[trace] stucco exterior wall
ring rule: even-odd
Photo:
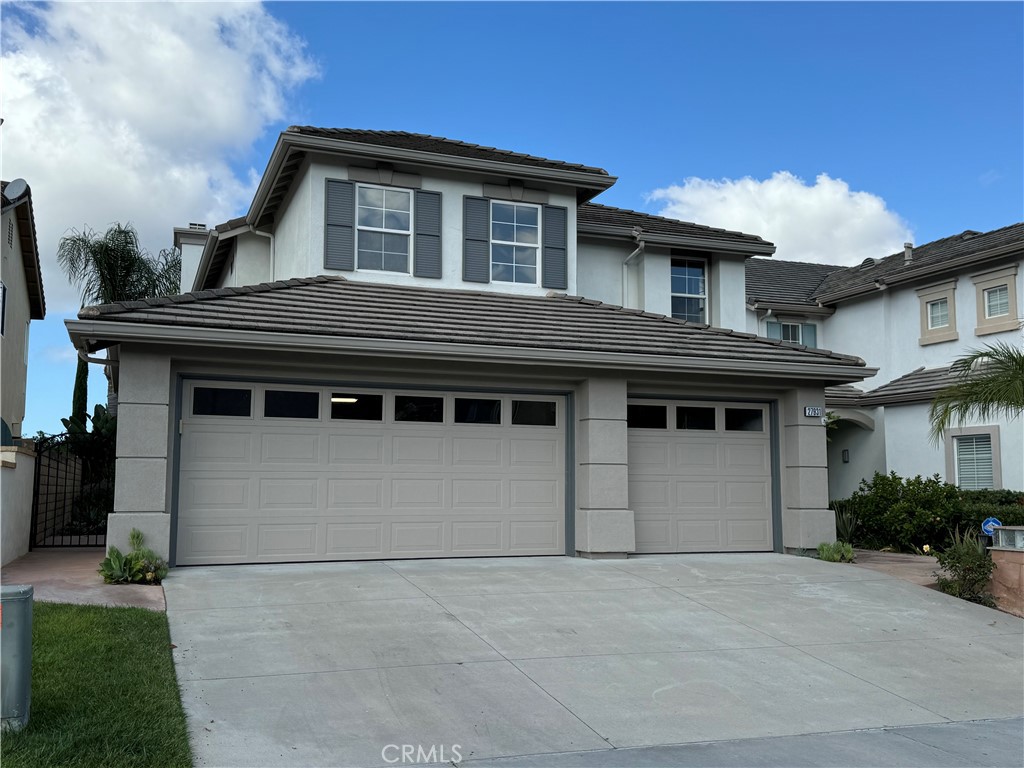
[[[711,311],[710,324],[719,327],[743,331],[746,327],[745,287],[745,260],[741,259],[720,257],[712,260],[710,277]]]
[[[271,268],[271,242],[269,238],[252,233],[244,233],[236,237],[235,253],[229,273],[229,280],[226,285],[233,286],[254,285],[274,280]],[[292,275],[292,277],[304,277],[310,275]]]
[[[803,386],[785,390],[779,399],[783,544],[786,550],[799,552],[816,548],[821,542],[835,542],[835,515],[828,507],[829,499],[826,430],[819,417],[810,417],[803,415],[806,406],[824,407],[824,388]]]
[[[886,434],[885,442],[889,470],[903,476],[921,475],[926,477],[936,474],[948,482],[955,482],[955,478],[947,476],[947,448],[945,440],[937,444],[929,437],[928,403],[885,406]],[[1024,491],[1024,419],[1019,418],[1000,422],[969,422],[966,427],[999,425],[999,437],[1001,488]]]
[[[298,182],[275,231],[275,279],[324,274],[337,274],[360,281],[439,288],[449,288],[535,295],[545,295],[549,289],[536,285],[532,286],[508,283],[467,283],[462,280],[463,226],[463,196],[484,196],[484,181],[438,171],[422,176],[422,190],[441,192],[442,215],[442,275],[440,279],[418,278],[408,274],[367,270],[344,272],[324,268],[324,228],[325,182],[329,179],[345,180],[349,178],[347,166],[316,161],[311,162]],[[576,243],[574,235],[576,228],[576,201],[574,191],[567,189],[549,190],[549,204],[566,207],[568,212],[568,294],[577,293]]]
[[[862,479],[871,479],[876,472],[887,473],[886,462],[885,426],[883,409],[877,408],[870,411],[874,421],[874,429],[870,430],[847,421],[841,421],[836,428],[829,433],[828,454],[829,480],[829,499],[845,499],[858,489]],[[843,450],[848,450],[849,462],[844,464],[842,457]]]
[[[7,288],[5,330],[0,342],[0,370],[2,374],[2,385],[0,389],[0,416],[11,431],[13,437],[20,437],[25,411],[26,383],[30,314],[29,299],[24,274],[18,224],[14,208],[3,214],[0,226],[0,279]],[[13,246],[8,246],[7,233],[10,221],[13,225]]]
[[[30,449],[10,447],[4,447],[0,452],[0,513],[0,565],[5,565],[23,555],[28,551],[30,541],[35,461],[35,454]]]
[[[627,257],[635,250],[626,243],[580,238],[577,246],[578,269],[577,288],[579,295],[611,304],[640,308],[642,292],[639,282],[641,263],[636,259],[629,268],[627,292],[623,294],[623,264]]]

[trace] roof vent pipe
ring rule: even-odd
[[[904,242],[904,263],[907,264],[911,263],[913,259],[913,244],[909,242]]]

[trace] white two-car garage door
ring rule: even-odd
[[[565,554],[565,401],[558,396],[392,390],[195,381],[185,384],[179,468],[175,561],[177,565],[222,563],[472,556]]]
[[[769,551],[773,549],[771,446],[767,405],[757,404],[632,400],[628,406],[629,499],[636,521],[636,552],[651,553],[733,551]]]

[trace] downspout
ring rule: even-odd
[[[268,238],[270,241],[270,271],[269,282],[273,282],[276,278],[275,276],[276,258],[276,242],[273,234],[269,233],[261,232],[255,229],[253,225],[248,225],[248,231],[256,235]]]
[[[637,243],[637,247],[631,254],[627,256],[622,265],[621,298],[621,304],[623,307],[627,306],[628,292],[628,275],[630,266],[644,251],[645,247],[645,243],[642,238],[642,230],[638,227],[633,229],[633,235],[634,239]]]

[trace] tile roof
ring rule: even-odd
[[[811,297],[828,274],[845,269],[841,266],[757,258],[752,258],[745,261],[746,301],[751,304],[758,302],[769,303],[818,305]]]
[[[609,177],[608,172],[601,168],[551,159],[430,135],[400,131],[367,130],[344,128],[325,128],[310,126],[290,126],[287,132],[305,135],[416,151],[428,153],[561,170],[569,170]]]
[[[679,220],[610,206],[588,202],[580,205],[577,210],[577,227],[584,233],[589,225],[617,227],[624,229],[640,228],[645,232],[685,238],[698,238],[729,242],[751,247],[756,252],[769,254],[774,252],[774,245],[758,236]]]
[[[255,331],[277,334],[299,334],[367,339],[474,345],[686,358],[791,364],[797,374],[801,364],[825,365],[847,376],[865,365],[859,358],[681,321],[664,316],[560,294],[537,297],[446,289],[432,289],[357,282],[334,276],[320,276],[245,287],[216,289],[181,295],[83,308],[78,317],[83,320]]]
[[[860,398],[860,404],[871,406],[930,401],[937,392],[955,383],[956,379],[948,367],[928,369],[922,367],[867,392]]]
[[[829,300],[830,295],[843,294],[854,294],[873,290],[876,282],[889,283],[923,272],[927,276],[938,274],[951,263],[994,249],[1016,245],[1024,249],[1024,223],[1018,223],[984,233],[971,230],[915,247],[912,251],[912,260],[908,265],[903,251],[879,260],[867,260],[861,265],[838,270],[826,276],[810,298],[817,300]]]
[[[849,384],[830,386],[825,388],[825,396],[826,406],[840,407],[845,406],[849,406],[854,407],[859,405],[861,398],[864,394],[863,390]]]

